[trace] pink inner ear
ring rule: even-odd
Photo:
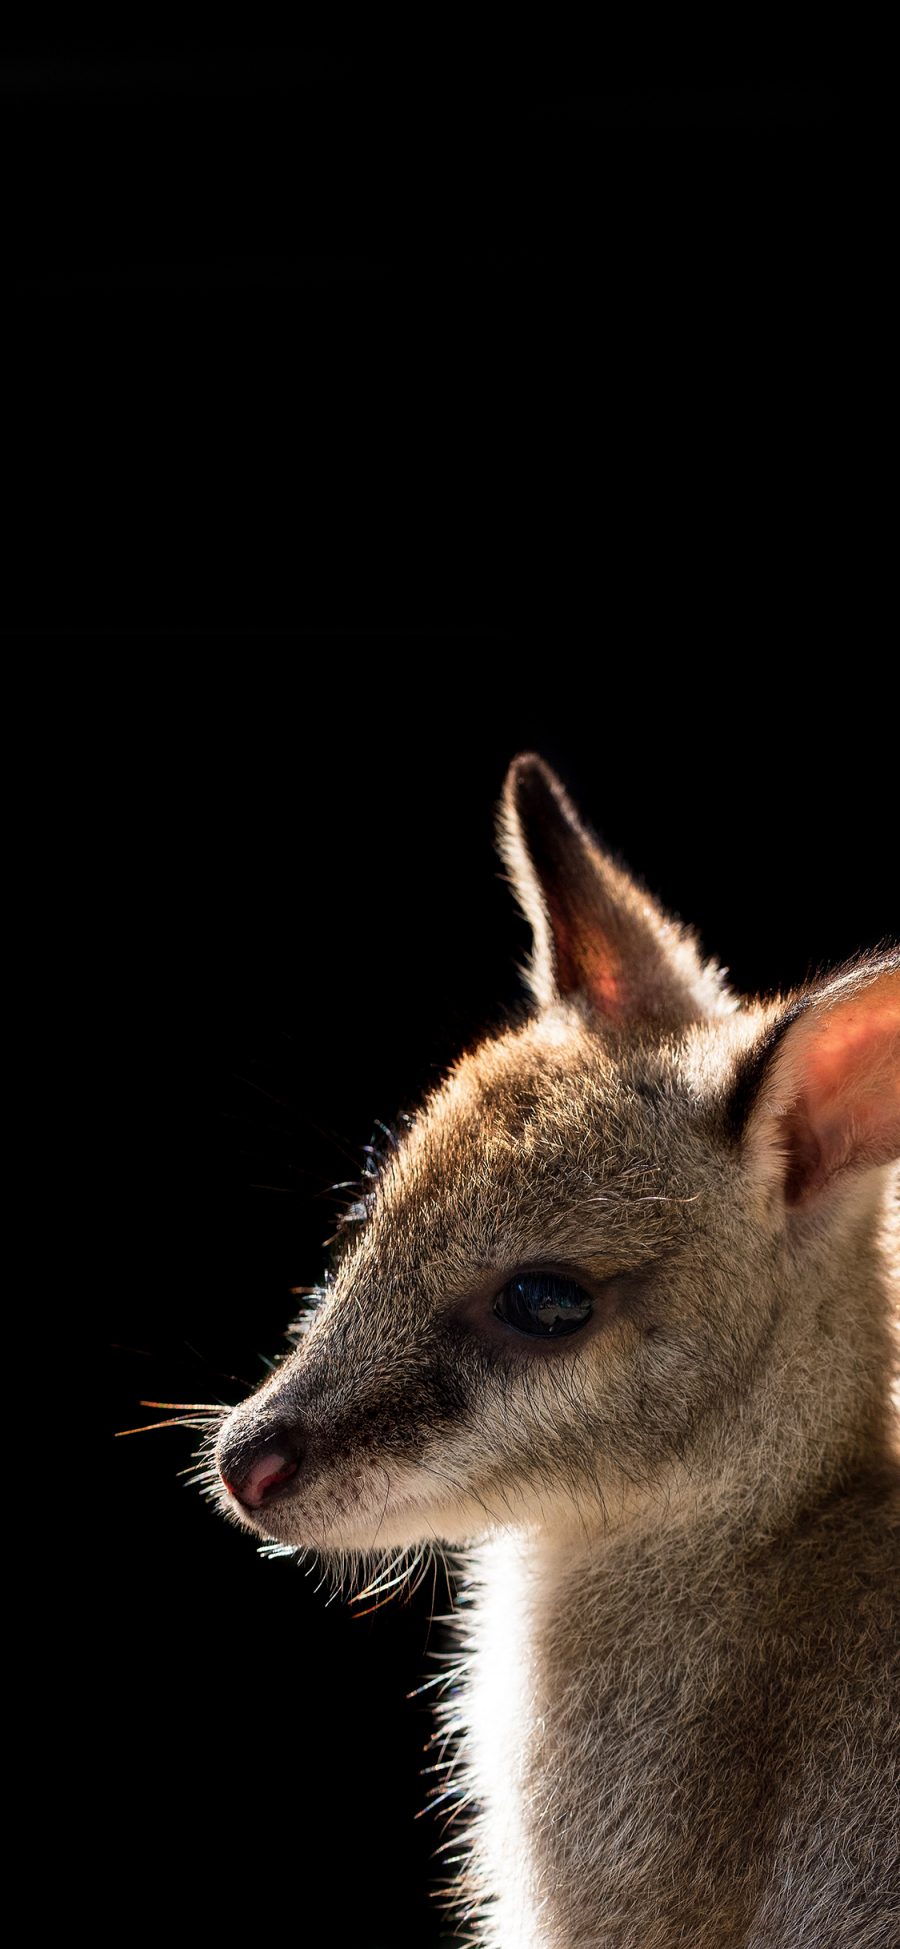
[[[603,962],[595,957],[588,973],[587,986],[594,1003],[606,1014],[614,1018],[622,1017],[625,1013],[623,985],[615,964]]]
[[[837,1000],[824,1015],[816,1009],[800,1020],[786,1044],[784,1066],[792,1100],[784,1128],[789,1154],[786,1190],[789,1202],[798,1203],[846,1168],[866,1168],[888,1162],[900,1153],[900,975],[887,974],[843,1001]]]
[[[556,951],[558,982],[563,993],[579,990],[585,993],[599,1010],[614,1020],[623,1020],[628,1012],[628,990],[623,975],[621,957],[608,932],[601,931],[594,915],[594,925],[587,927],[583,917],[571,914],[557,894],[548,897]]]

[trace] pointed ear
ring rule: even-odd
[[[900,953],[895,951],[865,962],[800,997],[771,1028],[738,1084],[738,1097],[743,1099],[744,1151],[762,1186],[780,1186],[788,1207],[808,1207],[825,1193],[849,1184],[862,1173],[900,1156]]]
[[[731,1010],[720,973],[702,964],[691,936],[668,918],[604,851],[584,827],[557,777],[539,757],[528,753],[515,758],[506,777],[499,813],[498,844],[523,912],[533,928],[534,944],[528,984],[538,1005],[581,994],[594,1009],[619,1026],[649,1022],[673,1028]]]

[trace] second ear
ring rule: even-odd
[[[840,1188],[865,1171],[885,1165],[900,1155],[900,959],[896,951],[861,965],[808,993],[778,1029],[778,1040],[760,1080],[746,1138],[748,1157],[763,1181],[781,1184],[787,1206],[806,1206],[827,1191]]]

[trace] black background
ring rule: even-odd
[[[753,157],[757,180],[770,154],[817,153],[824,137],[846,141],[850,107],[844,51],[823,33],[776,46],[742,29],[731,46],[679,30],[670,39],[610,26],[568,40],[539,29],[501,36],[356,32],[328,45],[250,30],[168,37],[134,10],[125,34],[6,39],[0,81],[16,179],[5,243],[17,274],[56,292],[91,286],[231,291],[410,276],[441,265],[451,277],[471,263],[496,267],[522,251],[555,254],[567,231],[571,243],[589,209],[596,223],[580,231],[585,254],[597,247],[597,221],[627,197],[628,176],[658,154],[665,176],[685,134],[701,159],[732,149]]]
[[[285,1563],[266,1563],[181,1480],[192,1442],[178,1431],[111,1439],[147,1417],[140,1400],[237,1400],[280,1346],[294,1287],[316,1281],[338,1205],[328,1186],[353,1174],[363,1144],[521,993],[517,969],[528,944],[492,850],[493,809],[509,757],[530,746],[554,761],[588,818],[748,989],[789,984],[891,931],[893,736],[881,624],[877,313],[861,243],[848,94],[834,48],[636,46],[357,41],[345,47],[135,37],[8,46],[1,78],[11,194],[5,247],[24,330],[8,371],[27,436],[11,462],[7,609],[42,689],[37,815],[50,803],[54,941],[66,941],[73,1075],[65,1110],[80,1193],[73,1229],[89,1313],[106,1297],[99,1352],[111,1388],[91,1485],[77,1498],[73,1581],[56,1589],[65,1732],[55,1760],[72,1780],[73,1890],[106,1925],[301,1934],[365,1949],[438,1940],[428,1889],[441,1824],[421,1809],[428,1701],[406,1695],[435,1670],[430,1581],[412,1602],[359,1619]]]
[[[882,550],[883,520],[865,504],[879,447],[882,304],[875,291],[883,251],[866,234],[874,188],[861,168],[844,50],[820,33],[797,46],[740,32],[728,43],[605,28],[591,40],[517,31],[514,38],[362,35],[322,46],[251,34],[165,39],[137,16],[130,38],[9,43],[1,74],[10,190],[3,244],[17,296],[8,364],[10,417],[25,430],[10,462],[7,617],[30,629],[148,629],[205,635],[278,628],[464,628],[618,612],[669,615],[676,640],[698,641],[698,610],[713,605],[712,632],[731,643],[757,610],[804,655],[810,608],[828,578],[827,614],[865,599],[850,552]]]

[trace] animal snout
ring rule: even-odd
[[[218,1470],[226,1487],[244,1507],[255,1509],[276,1499],[285,1484],[296,1475],[301,1451],[300,1431],[283,1423],[252,1433],[236,1430],[231,1435],[227,1430],[219,1444],[216,1455]]]

